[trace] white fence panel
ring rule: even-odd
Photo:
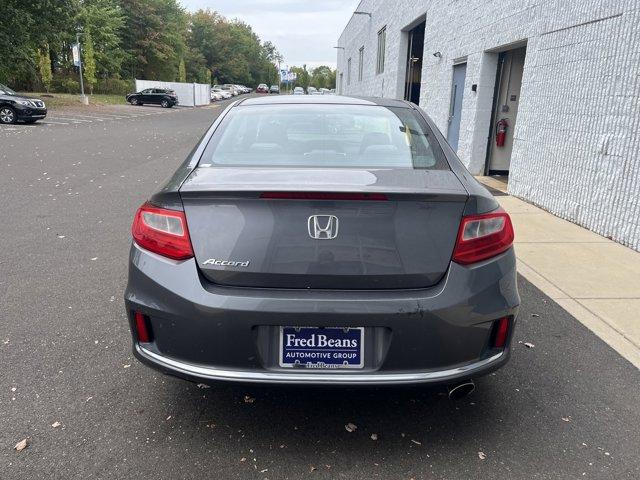
[[[194,83],[194,101],[196,105],[205,105],[210,103],[211,95],[211,86],[206,84],[198,84]]]
[[[136,79],[136,91],[140,91],[149,88],[155,88],[170,89],[175,91],[178,98],[178,105],[185,106],[195,106],[208,105],[210,102],[210,85],[192,83],[170,82],[143,80]]]

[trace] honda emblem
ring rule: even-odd
[[[323,239],[333,239],[337,237],[339,223],[337,217],[332,215],[313,215],[308,218],[308,232],[311,238],[320,240]]]

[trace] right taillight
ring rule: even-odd
[[[462,218],[453,255],[453,261],[465,265],[475,263],[495,256],[509,249],[513,243],[514,237],[513,227],[509,216],[504,210],[500,209],[485,214],[466,216]]]

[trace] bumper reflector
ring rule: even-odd
[[[496,321],[494,338],[493,345],[494,348],[504,348],[508,337],[509,329],[510,322],[508,317],[504,317]]]
[[[149,323],[148,318],[139,312],[134,312],[134,317],[137,337],[139,342],[146,343],[151,342],[151,336],[150,327]]]

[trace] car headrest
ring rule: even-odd
[[[388,134],[381,132],[372,132],[364,135],[361,142],[360,149],[360,154],[364,153],[369,147],[379,145],[391,145],[391,140]]]

